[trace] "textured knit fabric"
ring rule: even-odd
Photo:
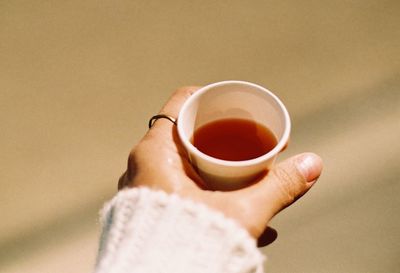
[[[122,273],[135,272],[146,273],[150,272],[177,273],[258,273],[262,272],[264,258],[257,248],[255,241],[247,232],[233,221],[225,217],[220,213],[210,209],[204,205],[183,199],[176,195],[170,195],[160,191],[154,191],[144,188],[138,188],[120,191],[105,207],[102,213],[103,228],[95,273]]]

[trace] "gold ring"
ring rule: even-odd
[[[176,119],[170,116],[162,114],[159,114],[154,116],[149,120],[148,127],[151,128],[157,120],[163,118],[167,119],[173,123],[175,126],[176,124]]]

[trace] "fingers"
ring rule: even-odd
[[[272,243],[277,239],[278,235],[277,231],[273,228],[269,227],[267,227],[262,234],[258,237],[257,242],[257,246],[259,247],[263,247],[268,245]]]
[[[170,159],[172,154],[176,154],[173,156],[184,154],[184,150],[179,143],[179,139],[177,136],[177,131],[173,122],[165,118],[161,118],[154,121],[153,125],[142,140],[141,145],[143,144],[143,141],[149,141],[152,143],[148,145],[156,152],[152,155],[157,157],[168,156]],[[192,86],[190,87],[183,87],[174,92],[172,95],[162,108],[159,114],[163,114],[171,117],[175,119],[177,118],[180,110],[185,101],[199,88]]]
[[[280,153],[286,150],[289,145],[290,139],[288,139],[288,140],[281,150],[280,149]]]
[[[271,170],[263,180],[249,189],[253,191],[252,198],[256,198],[260,204],[264,204],[266,222],[267,224],[271,218],[281,210],[293,203],[310,189],[320,175],[323,167],[321,158],[313,153],[304,153],[291,158],[279,164]]]
[[[165,104],[162,109],[161,112],[162,113],[173,116],[173,117],[177,118],[180,110],[185,101],[197,90],[199,89],[199,87],[193,86],[189,86],[187,87],[183,87],[176,90]]]
[[[199,187],[192,182],[199,180],[191,166],[185,150],[181,144],[178,136],[176,127],[172,121],[165,118],[161,118],[155,120],[151,128],[137,145],[133,149],[130,154],[128,162],[128,168],[126,172],[119,180],[119,188],[128,185],[154,185],[170,192],[174,191],[179,188],[188,187]],[[184,87],[179,89],[174,93],[163,107],[160,113],[176,119],[183,104],[198,88],[196,87]],[[186,183],[190,180],[192,183]]]
[[[185,101],[197,90],[199,89],[199,87],[191,86],[187,87],[184,87],[180,88],[172,94],[172,95],[166,103],[162,108],[160,112],[160,114],[168,115],[169,116],[176,119],[178,116],[180,110]],[[163,128],[171,128],[172,122],[166,119],[158,119],[154,124],[154,126],[152,127],[158,128],[162,127]]]

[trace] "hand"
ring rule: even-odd
[[[223,213],[228,217],[236,221],[250,233],[254,238],[259,239],[259,244],[264,245],[274,240],[277,236],[272,229],[267,228],[270,221],[277,213],[294,202],[309,190],[314,184],[321,173],[322,167],[322,161],[317,155],[310,153],[297,155],[278,164],[255,183],[245,188],[239,190],[226,192],[204,190],[204,183],[191,166],[187,154],[180,142],[176,128],[168,119],[158,119],[140,142],[132,150],[129,157],[127,170],[119,180],[119,190],[125,186],[134,187],[143,186],[176,194],[205,204]],[[185,87],[176,91],[160,112],[177,118],[180,109],[186,99],[199,88],[193,87]]]

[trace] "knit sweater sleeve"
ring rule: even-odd
[[[145,188],[137,188],[120,191],[104,208],[102,214],[102,222],[103,226],[95,273],[161,272],[166,273],[262,273],[264,257],[256,247],[255,240],[242,228],[232,220],[227,218],[220,213],[209,208],[202,204],[184,199],[174,194],[170,195],[160,191],[155,191]]]

